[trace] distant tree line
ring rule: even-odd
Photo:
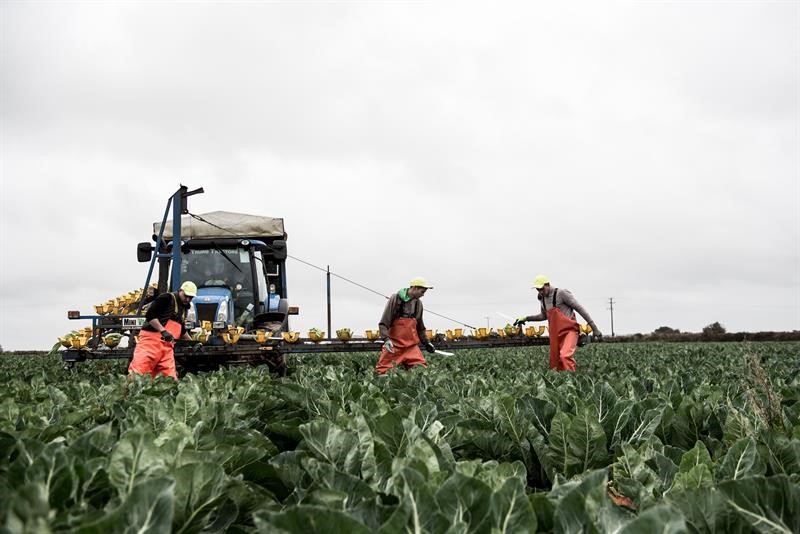
[[[677,341],[681,342],[700,341],[800,341],[800,331],[796,330],[788,332],[745,332],[729,333],[724,325],[719,322],[713,322],[702,329],[700,333],[685,332],[666,326],[657,327],[651,334],[636,334],[613,337],[612,341]]]

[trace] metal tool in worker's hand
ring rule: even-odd
[[[437,354],[444,356],[452,356],[455,354],[453,353],[440,350],[436,349],[438,350],[434,350],[434,353]]]
[[[498,311],[495,313],[500,316],[513,323],[515,320],[515,319],[508,315]]]

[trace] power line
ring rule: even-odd
[[[323,272],[330,273],[330,275],[340,279],[357,286],[361,288],[388,299],[388,296],[352,280],[328,270],[296,257],[291,255],[287,254],[287,258],[288,257],[315,269],[319,270]]]
[[[390,297],[379,292],[334,272],[288,254],[286,255],[288,257],[315,269],[325,272],[342,280],[380,296],[386,299]],[[426,308],[425,313],[434,315],[467,327],[469,328],[476,329],[476,327],[455,319],[438,313]]]
[[[324,272],[328,275],[334,276],[342,280],[387,299],[390,297],[359,283],[333,272],[328,268],[326,269],[291,255],[287,254],[287,257],[313,268]],[[219,226],[209,221],[198,215],[189,213],[190,216],[223,231],[227,232],[238,237],[238,234],[228,229]],[[427,309],[425,312],[431,314],[470,328],[476,329],[476,327]]]

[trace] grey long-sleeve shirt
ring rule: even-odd
[[[546,315],[546,311],[556,306],[566,316],[574,320],[576,316],[575,314],[576,310],[592,328],[594,332],[598,329],[587,311],[576,299],[570,291],[565,289],[557,289],[553,288],[548,296],[545,296],[540,299],[542,306],[542,312],[538,314],[525,317],[527,321],[542,321],[547,319]],[[555,292],[555,302],[552,300]]]
[[[382,340],[389,340],[389,330],[396,318],[401,317],[400,311],[404,316],[416,318],[417,323],[417,331],[420,339],[423,343],[427,339],[425,326],[422,318],[423,312],[423,307],[422,302],[418,299],[412,299],[405,302],[397,292],[389,298],[379,323],[379,329]],[[402,302],[402,313],[400,308]]]

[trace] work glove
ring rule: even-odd
[[[527,321],[526,317],[518,317],[513,324],[514,327],[524,325]]]
[[[425,347],[426,351],[430,353],[434,353],[435,352],[435,348],[433,344],[429,341],[426,341],[425,343]]]
[[[603,335],[601,331],[597,328],[593,326],[592,328],[592,332],[595,338],[599,340],[602,339]]]
[[[386,350],[386,351],[390,353],[394,353],[393,345],[391,339],[387,339],[384,343],[382,348]]]
[[[174,341],[174,337],[169,331],[165,330],[164,329],[161,333],[161,337],[163,341],[168,342],[172,342]]]

